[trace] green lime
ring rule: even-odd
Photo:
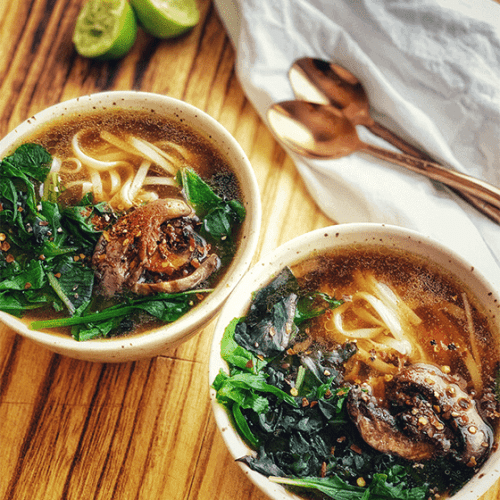
[[[134,12],[127,0],[88,0],[81,9],[77,19],[73,36],[73,42],[78,53],[84,57],[104,59],[115,59],[124,56],[131,48],[136,38],[137,30],[137,23]]]
[[[160,38],[169,38],[177,36],[187,31],[195,26],[199,20],[200,14],[195,0],[131,0],[131,4],[135,11],[141,25],[145,31],[154,36]]]

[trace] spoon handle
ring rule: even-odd
[[[451,188],[453,192],[454,192],[479,211],[488,217],[493,221],[500,224],[500,209],[478,198],[463,191],[457,189]]]
[[[369,125],[365,125],[371,132],[397,148],[404,153],[408,154],[427,161],[432,161],[432,158],[394,133],[383,125],[373,120]]]
[[[484,181],[456,171],[452,170],[434,162],[424,160],[405,154],[397,153],[365,143],[361,142],[359,146],[359,150],[399,165],[417,173],[420,173],[432,179],[474,196],[489,203],[495,207],[500,208],[500,189]]]
[[[372,123],[365,125],[371,132],[397,148],[402,152],[427,161],[433,161],[431,157],[424,152],[409,143],[378,122],[374,121]],[[460,191],[460,189],[452,188],[453,191],[478,210],[495,222],[500,224],[500,210],[495,207],[468,193]]]

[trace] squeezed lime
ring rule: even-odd
[[[145,31],[154,36],[160,38],[170,38],[178,36],[192,28],[199,22],[200,14],[195,0],[131,0],[131,4],[135,11],[140,24]]]
[[[129,52],[135,41],[137,33],[137,21],[133,9],[127,0],[88,0],[81,9],[76,22],[73,37],[73,42],[78,53],[86,58],[113,59],[122,57]]]

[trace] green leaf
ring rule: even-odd
[[[42,288],[46,283],[46,277],[40,260],[33,260],[29,262],[24,270],[17,274],[0,282],[0,291],[5,290],[26,290],[27,288],[36,289]]]
[[[18,170],[25,175],[42,183],[46,178],[50,170],[52,159],[51,155],[40,145],[30,143],[26,143],[18,147],[13,154],[3,159],[2,164],[8,164]]]
[[[351,485],[337,476],[322,478],[309,477],[301,478],[292,478],[272,477],[268,478],[273,482],[281,484],[319,491],[333,499],[338,500],[426,500],[428,493],[428,486],[423,486],[419,487],[409,488],[404,484],[399,484],[395,485],[387,482],[387,475],[383,474],[374,474],[374,479],[367,489]]]
[[[202,219],[205,218],[210,211],[217,208],[221,204],[222,200],[210,187],[209,185],[198,176],[194,170],[187,168],[179,170],[180,176],[180,184],[182,185],[186,198],[195,210],[197,215]]]
[[[305,321],[324,314],[327,309],[334,309],[343,304],[343,300],[338,300],[322,292],[314,292],[316,293],[309,294],[300,298],[297,304],[297,308],[294,320],[295,324],[299,325]]]
[[[179,182],[182,186],[187,199],[194,209],[199,218],[202,220],[202,234],[205,238],[220,243],[222,241],[229,245],[233,245],[233,235],[237,226],[245,219],[245,209],[239,201],[235,200],[231,200],[227,201],[218,196],[207,183],[203,180],[191,169],[181,169],[178,176]]]
[[[259,445],[259,441],[257,437],[252,433],[245,418],[242,413],[239,405],[235,403],[232,407],[232,411],[234,420],[236,424],[239,429],[241,434],[248,442],[252,447],[257,448]]]
[[[159,294],[155,296],[133,300],[107,308],[99,312],[65,318],[61,318],[52,320],[36,321],[30,324],[30,329],[42,329],[57,328],[78,325],[92,325],[96,328],[98,323],[107,321],[114,318],[123,318],[135,311],[142,310],[165,322],[175,321],[181,315],[186,313],[194,304],[191,297],[193,294],[208,293],[212,289],[189,291],[176,294]]]
[[[262,361],[249,351],[235,342],[234,335],[236,326],[241,320],[235,317],[226,328],[221,343],[221,357],[227,362],[229,366],[237,367],[255,374],[267,363]]]
[[[270,477],[270,481],[289,486],[294,486],[302,488],[316,490],[321,492],[336,500],[363,500],[367,499],[364,488],[353,486],[336,476],[325,478],[308,477],[300,478]]]
[[[267,384],[264,375],[255,375],[251,373],[239,372],[226,379],[224,385],[218,390],[222,394],[228,394],[236,388],[243,390],[251,390],[274,395],[289,404],[295,407],[298,406],[295,400],[292,396],[273,385]]]

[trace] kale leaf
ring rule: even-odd
[[[298,296],[294,291],[298,291],[298,282],[289,268],[285,268],[269,284],[258,291],[253,300],[247,317],[236,325],[234,335],[235,341],[246,349],[258,355],[266,357],[272,357],[284,351],[288,346],[291,338],[297,331],[294,320]]]

